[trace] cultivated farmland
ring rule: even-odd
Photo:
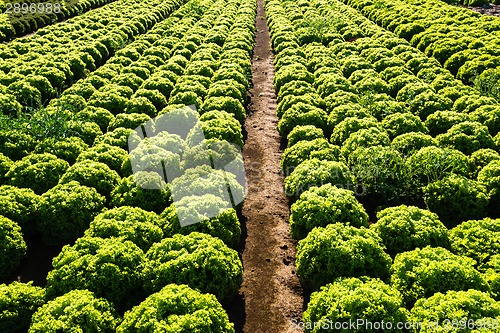
[[[450,3],[438,0],[129,0],[13,3],[0,2],[0,282],[0,332],[181,332],[248,333],[275,332],[500,332],[500,19],[462,6],[488,5],[484,2]]]

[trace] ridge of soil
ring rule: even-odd
[[[278,121],[276,114],[277,100],[273,84],[274,70],[270,38],[263,0],[258,0],[256,23],[255,47],[252,64],[253,86],[249,93],[251,98],[248,116],[245,123],[247,138],[243,151],[246,170],[248,190],[242,213],[246,220],[247,235],[242,258],[244,269],[243,283],[240,292],[243,296],[245,305],[245,324],[242,331],[246,333],[279,332],[288,333],[301,331],[291,322],[300,321],[303,310],[303,292],[295,270],[296,242],[291,238],[288,221],[289,217],[289,207],[283,188],[283,176],[280,166],[282,151],[280,136],[276,129]]]

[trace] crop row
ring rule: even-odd
[[[318,332],[322,326],[338,332],[331,325],[361,318],[395,323],[413,321],[418,322],[451,319],[453,306],[470,302],[463,316],[498,317],[500,313],[496,302],[498,269],[495,263],[498,248],[488,247],[489,239],[496,239],[498,221],[484,217],[497,214],[500,167],[498,148],[498,105],[494,99],[488,98],[457,80],[436,61],[363,17],[359,12],[335,1],[319,1],[310,2],[268,1],[267,5],[276,65],[275,85],[278,95],[278,130],[289,141],[281,162],[285,172],[285,191],[292,201],[290,224],[292,235],[299,240],[297,256],[297,272],[305,288],[314,291],[304,317],[305,331]],[[367,212],[376,208],[378,221],[370,226]],[[397,331],[418,331],[417,327],[393,328]],[[353,331],[370,331],[365,327],[358,327]],[[485,303],[492,312],[482,310]],[[440,302],[447,304],[439,310]]]
[[[75,322],[93,310],[98,314],[90,326],[111,332],[168,326],[172,332],[195,327],[202,331],[233,332],[234,328],[218,302],[227,303],[237,292],[242,276],[241,262],[233,248],[238,244],[241,232],[237,212],[241,205],[228,209],[227,203],[215,195],[213,188],[231,186],[233,196],[242,198],[243,188],[234,176],[204,163],[204,158],[225,151],[237,160],[242,140],[241,122],[245,119],[244,103],[250,77],[250,53],[252,49],[255,9],[253,1],[226,1],[198,0],[189,2],[165,21],[119,51],[103,66],[75,84],[45,109],[37,112],[38,123],[31,119],[24,130],[3,131],[2,179],[0,213],[22,228],[9,227],[17,245],[22,244],[19,238],[41,234],[46,243],[65,244],[76,241],[73,246],[66,245],[53,262],[46,289],[20,284],[2,285],[5,302],[12,308],[22,293],[32,302],[23,309],[16,309],[11,321],[5,321],[5,331],[28,325],[32,313],[47,301],[34,316],[29,332],[45,332],[54,315],[70,298],[75,305]],[[200,119],[204,138],[176,132],[178,125],[169,121],[175,115],[189,119]],[[135,137],[135,129],[141,125],[154,130],[128,154],[128,140]],[[158,164],[179,167],[184,173],[171,181],[156,172]],[[178,211],[189,203],[189,214],[203,222],[181,228]],[[36,131],[35,124],[52,125],[59,120],[57,131]],[[22,245],[5,265],[17,266],[14,258],[22,259]],[[134,155],[149,163],[134,166]],[[176,313],[176,321],[165,322],[169,313]],[[184,106],[191,103],[198,107],[198,113]],[[185,284],[206,294],[171,283]],[[51,136],[34,145],[45,133]],[[89,289],[91,294],[72,289]],[[123,320],[118,316],[128,309]],[[4,272],[16,268],[6,266]]]
[[[365,194],[384,201],[419,203],[418,189],[437,179],[443,174],[421,170],[422,166],[414,165],[418,159],[412,157],[419,149],[429,145],[435,145],[442,149],[452,149],[463,157],[462,161],[477,157],[485,152],[497,149],[499,126],[499,110],[497,102],[491,98],[481,96],[477,91],[458,82],[432,58],[428,58],[401,40],[386,34],[368,21],[362,19],[348,25],[344,22],[342,27],[347,37],[354,28],[365,26],[365,34],[372,34],[371,38],[360,39],[353,43],[347,42],[330,43],[330,48],[315,44],[304,47],[304,60],[301,66],[294,55],[277,56],[276,64],[290,64],[281,67],[276,74],[276,84],[285,86],[288,79],[301,76],[313,83],[313,91],[302,89],[305,94],[283,98],[278,106],[278,114],[281,118],[277,128],[285,137],[298,125],[309,124],[314,118],[314,125],[322,129],[332,144],[339,146],[339,151],[351,169],[366,172],[362,167],[366,161],[358,160],[352,165],[354,150],[363,145],[391,145],[398,149],[401,159],[395,169],[385,171],[403,179],[393,179],[387,193],[370,193],[369,179],[357,178],[362,183]],[[370,129],[383,130],[376,140],[366,143],[346,139],[359,129]],[[473,160],[466,164],[464,176],[475,178],[479,172]],[[301,161],[287,162],[286,151],[284,165],[288,175]],[[292,197],[295,190],[305,184],[295,184],[287,190]],[[314,101],[315,109],[309,109],[304,105],[306,101]],[[412,178],[423,178],[425,182],[412,183]],[[379,179],[380,184],[370,184],[376,187],[380,187],[384,179]],[[291,152],[291,159],[296,158],[297,152]],[[298,31],[305,27],[301,21]],[[289,8],[290,12],[297,15],[293,8]],[[335,35],[329,27],[330,36]],[[343,12],[348,12],[348,8],[342,8]],[[328,15],[325,10],[320,15]],[[373,172],[378,170],[373,164]],[[364,177],[374,176],[367,173]],[[343,37],[337,33],[337,38]]]
[[[499,52],[500,38],[498,31],[500,24],[500,18],[480,14],[470,10],[446,4],[439,0],[421,1],[414,0],[396,1],[386,1],[354,0],[345,2],[360,10],[364,15],[378,24],[392,31],[400,37],[407,39],[415,47],[438,60],[448,70],[465,83],[470,84],[486,69],[495,69],[499,66],[500,56]]]
[[[0,3],[0,11],[4,12],[0,17],[0,42],[4,42],[33,32],[39,29],[57,22],[65,20],[109,3],[116,0],[79,0],[72,3],[64,1],[27,1],[7,1],[7,6],[2,0]]]
[[[120,0],[107,5],[97,10],[80,15],[65,22],[40,29],[35,35],[0,45],[1,60],[0,65],[0,89],[2,96],[0,103],[0,112],[5,115],[12,115],[16,116],[26,109],[37,109],[75,82],[103,64],[119,50],[128,44],[130,40],[148,31],[157,23],[165,19],[184,2],[179,0],[161,1],[152,0],[148,1]]]

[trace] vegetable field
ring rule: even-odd
[[[0,332],[215,332],[500,332],[500,20],[441,0],[86,0],[58,3],[31,0],[25,3],[0,2],[0,31]],[[462,5],[482,5],[473,1]]]

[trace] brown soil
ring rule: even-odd
[[[482,14],[500,17],[500,5],[491,4],[487,6],[474,7],[472,6],[467,6],[465,7],[476,12],[478,12]]]
[[[303,309],[303,292],[295,271],[296,242],[291,237],[288,223],[289,209],[283,189],[283,177],[279,163],[281,158],[280,136],[276,130],[278,119],[276,115],[277,102],[273,84],[274,69],[270,38],[264,7],[263,0],[258,0],[256,42],[253,59],[253,87],[250,91],[251,100],[245,126],[247,137],[243,152],[247,174],[248,191],[243,208],[243,214],[246,219],[246,228],[247,236],[242,257],[244,268],[244,280],[240,291],[243,296],[245,305],[245,324],[243,329],[244,333],[253,333],[270,332],[274,333],[289,332],[301,332],[291,324],[293,320],[300,320]]]

